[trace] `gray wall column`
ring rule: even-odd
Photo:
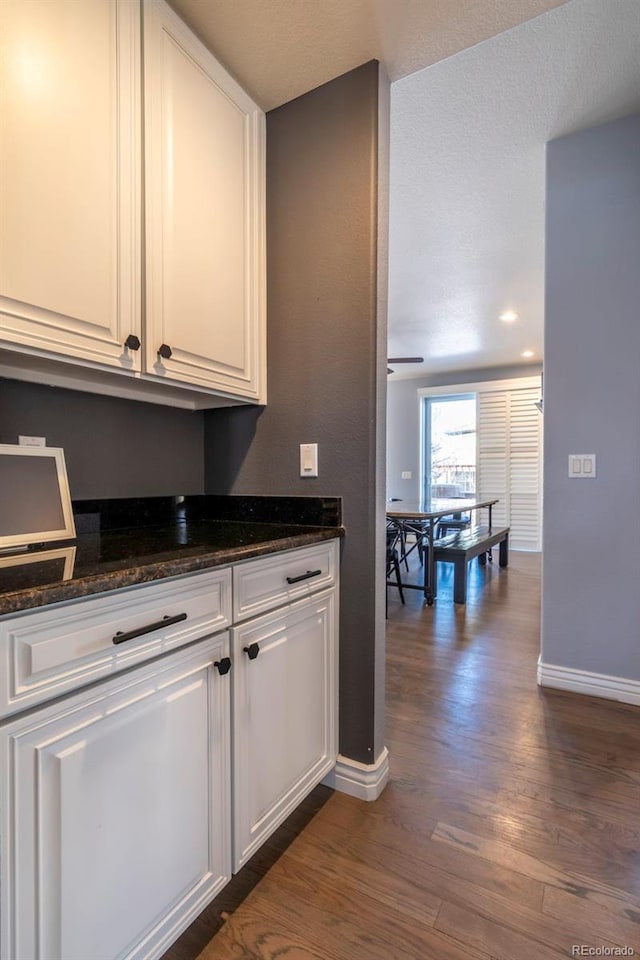
[[[635,115],[549,143],[547,152],[546,297],[544,385],[544,519],[542,660],[547,664],[640,681],[640,617],[638,544],[640,540],[640,379],[639,375],[640,339],[640,115]],[[568,454],[597,454],[596,479],[568,479]]]

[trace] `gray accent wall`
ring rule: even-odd
[[[419,479],[420,475],[420,401],[418,390],[429,387],[443,387],[468,383],[477,383],[526,377],[540,374],[542,366],[529,364],[510,367],[488,368],[455,372],[408,379],[389,380],[387,390],[387,494],[389,498],[397,498],[408,501],[420,499]],[[411,479],[402,479],[402,472],[411,472]]]
[[[640,115],[635,115],[551,142],[547,149],[546,290],[544,398],[544,519],[542,660],[547,664],[640,681],[640,675],[640,375]],[[568,454],[595,453],[598,459],[596,479],[568,479]]]
[[[386,658],[385,653],[386,611],[386,422],[387,392],[386,357],[388,353],[387,316],[388,294],[390,122],[390,82],[381,64],[378,71],[377,190],[377,302],[375,412],[375,528],[376,583],[375,598],[375,677],[374,700],[375,704],[373,741],[378,755],[384,743]]]
[[[386,245],[378,244],[378,233],[386,230],[385,203],[378,210],[379,109],[388,109],[388,97],[379,93],[380,73],[377,63],[371,62],[267,114],[268,382],[268,404],[263,410],[231,408],[205,414],[205,484],[207,493],[342,496],[346,537],[342,542],[340,668],[340,753],[359,762],[372,763],[382,752],[384,667],[384,559],[375,558],[384,541],[377,527],[384,522],[384,418],[380,426],[377,413],[384,408],[386,339],[383,314],[378,305],[378,270],[386,277]],[[299,477],[299,443],[319,444],[319,478]]]
[[[5,379],[0,382],[0,442],[16,444],[19,435],[44,436],[48,446],[64,448],[72,499],[90,499],[203,493],[203,414],[152,404]]]

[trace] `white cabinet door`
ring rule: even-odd
[[[264,114],[162,0],[145,0],[145,142],[147,282],[145,347],[147,371],[158,376],[264,402],[265,337],[264,330]]]
[[[2,0],[0,7],[0,342],[17,349],[131,370],[140,369],[140,353],[123,346],[129,335],[140,336],[140,59],[139,8],[130,0],[28,0]]]
[[[228,653],[227,632],[34,712],[0,729],[0,752],[2,795],[1,956],[23,960],[108,960],[158,957],[230,877],[229,736],[230,674],[220,675],[213,665]]]
[[[234,814],[234,871],[240,868],[263,842],[334,765],[337,754],[337,591],[332,589],[233,629]]]

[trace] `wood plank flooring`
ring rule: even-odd
[[[509,569],[473,564],[465,607],[451,603],[452,569],[445,566],[435,607],[425,607],[418,592],[409,592],[404,608],[390,587],[387,639],[387,742],[391,757],[391,781],[378,802],[368,804],[318,787],[296,823],[289,822],[239,885],[238,905],[216,901],[209,912],[218,931],[200,953],[200,960],[276,960],[490,960],[549,960],[580,955],[571,948],[631,948],[640,955],[640,708],[537,688],[536,665],[539,649],[539,557],[512,552]],[[183,937],[168,955],[174,960],[193,960]]]

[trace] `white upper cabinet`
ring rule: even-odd
[[[159,376],[261,400],[264,393],[264,276],[264,114],[162,0],[144,0],[145,67],[145,151],[147,284],[145,353],[148,371]]]
[[[0,375],[196,408],[239,402],[265,402],[265,116],[163,0],[144,0],[142,21],[139,0],[1,0],[0,17]],[[140,248],[144,185],[145,261]],[[144,313],[142,282],[147,277]]]
[[[65,0],[2,0],[0,7],[0,342],[18,348],[130,370],[140,370],[140,353],[124,347],[128,335],[140,336],[140,44],[139,9],[129,0],[87,0],[72,4]]]

